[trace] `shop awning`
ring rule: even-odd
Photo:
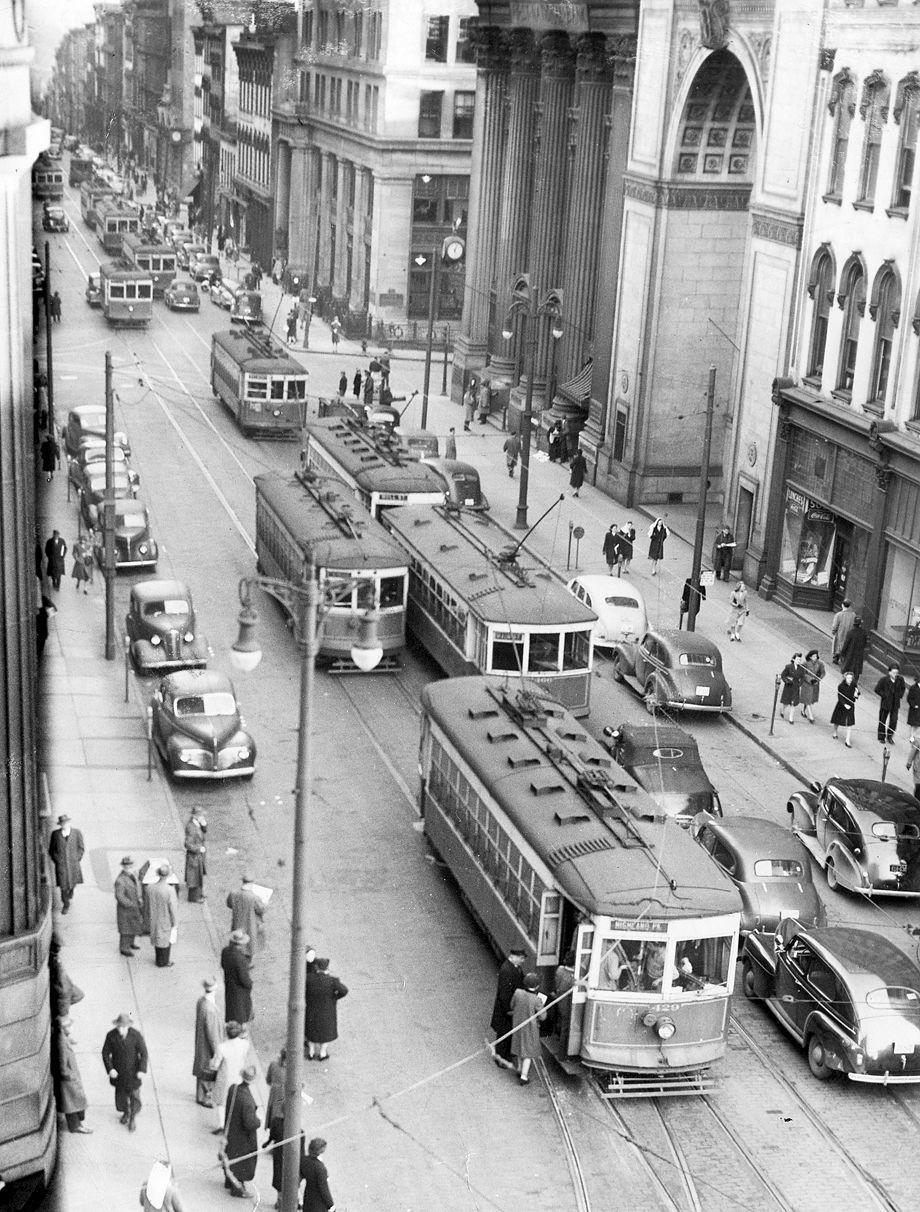
[[[188,203],[198,204],[203,178],[203,174],[199,172],[195,172],[189,176],[183,187],[182,196],[182,201]]]
[[[567,402],[584,408],[588,408],[593,372],[593,359],[589,359],[574,377],[559,386],[557,394]]]

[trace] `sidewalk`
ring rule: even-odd
[[[139,867],[147,858],[168,860],[181,875],[184,870],[183,824],[157,761],[148,782],[144,713],[132,676],[126,704],[122,652],[113,663],[104,660],[104,584],[97,568],[88,596],[76,593],[69,575],[63,580],[42,661],[40,695],[41,724],[52,821],[66,811],[84,836],[83,883],[77,888],[69,913],[56,921],[68,974],[87,995],[72,1009],[77,1058],[89,1103],[85,1122],[94,1135],[69,1134],[61,1119],[59,1177],[54,1212],[91,1212],[138,1207],[138,1192],[156,1158],[168,1158],[175,1168],[186,1208],[200,1212],[228,1207],[217,1160],[212,1113],[197,1105],[192,1067],[195,1009],[205,975],[221,976],[218,957],[222,943],[206,904],[189,904],[181,890],[178,941],[173,950],[174,968],[156,969],[149,937],[138,938],[141,948],[132,960],[119,956],[113,885],[123,855],[132,854]],[[148,1046],[150,1062],[141,1093],[143,1106],[134,1135],[121,1126],[101,1057],[103,1039],[117,1013],[130,1011]],[[65,508],[65,476],[59,474],[47,488],[41,508],[42,535],[56,523],[69,537],[73,512]],[[269,1162],[261,1160],[257,1182],[263,1191],[271,1188]],[[266,1092],[261,1081],[256,1094],[263,1108]]]

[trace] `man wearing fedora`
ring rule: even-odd
[[[240,1082],[230,1088],[227,1098],[227,1110],[224,1128],[224,1148],[223,1153],[225,1180],[224,1186],[235,1196],[245,1199],[250,1193],[246,1184],[254,1178],[259,1151],[257,1133],[261,1123],[256,1104],[250,1086],[256,1079],[256,1068],[249,1064],[240,1072]]]
[[[248,953],[249,937],[244,930],[234,930],[230,936],[230,940],[221,953],[221,965],[224,977],[225,993],[225,1022],[248,1023],[252,1018],[252,988],[251,963]]]
[[[193,904],[204,900],[204,879],[206,872],[206,844],[207,822],[201,807],[193,807],[189,820],[186,825],[184,842],[186,855],[185,866],[185,881],[188,892],[188,901]]]
[[[150,937],[155,950],[155,962],[157,967],[165,967],[174,966],[170,958],[171,946],[176,939],[178,924],[178,898],[174,885],[169,882],[171,871],[170,864],[165,862],[158,867],[158,881],[149,888],[148,896],[150,920]]]
[[[60,892],[62,904],[62,913],[68,913],[75,886],[83,882],[80,863],[84,853],[84,841],[81,831],[72,828],[70,815],[62,814],[58,817],[58,827],[50,834],[49,854],[55,870],[55,879]]]
[[[114,892],[116,903],[117,926],[119,935],[120,954],[130,958],[139,947],[134,938],[143,932],[142,910],[143,906],[143,897],[141,884],[136,872],[134,862],[130,855],[121,859],[121,869],[115,881]]]
[[[196,1079],[196,1100],[201,1106],[213,1107],[212,1092],[220,1057],[219,1048],[224,1036],[223,1024],[217,1009],[215,995],[216,981],[215,977],[207,977],[202,982],[203,992],[196,1005],[194,1057],[193,1062],[193,1073]]]
[[[258,935],[262,928],[262,920],[265,909],[264,903],[251,887],[255,881],[253,876],[247,873],[243,876],[241,888],[228,894],[226,903],[231,912],[231,931],[244,931],[248,936],[247,953],[250,958],[254,956],[258,946]]]
[[[113,1027],[106,1035],[102,1050],[102,1058],[111,1084],[114,1088],[116,1110],[121,1112],[121,1123],[126,1124],[131,1132],[135,1131],[135,1119],[141,1108],[140,1091],[142,1074],[147,1072],[148,1056],[146,1045],[141,1033],[132,1026],[132,1017],[128,1012],[121,1012],[113,1023]]]

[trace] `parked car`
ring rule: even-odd
[[[694,632],[662,629],[646,632],[641,640],[624,640],[615,644],[612,657],[614,678],[618,681],[628,680],[638,688],[651,715],[661,709],[724,713],[731,711],[732,703],[731,689],[723,674],[721,652],[713,642]]]
[[[129,608],[125,621],[132,661],[139,674],[167,669],[205,668],[209,653],[206,639],[197,633],[195,613],[190,592],[185,584],[179,581],[155,579],[139,582],[132,587]]]
[[[166,676],[161,682],[151,703],[151,725],[153,742],[170,774],[176,778],[221,779],[234,777],[251,778],[255,770],[256,752],[255,742],[245,728],[232,684],[226,676],[216,671],[186,670]]]
[[[782,1027],[805,1049],[812,1074],[821,1081],[839,1072],[852,1081],[886,1084],[920,1083],[920,967],[880,932],[845,926],[810,928],[788,917],[780,923],[775,933],[754,932],[747,938],[742,957],[742,988],[749,998],[763,1001]]]
[[[103,439],[87,438],[81,444],[76,456],[68,462],[68,478],[71,486],[79,493],[83,489],[88,471],[94,476],[104,475],[105,467],[105,444]],[[135,488],[139,485],[139,474],[130,467],[123,449],[115,444],[113,448],[113,464],[118,473],[125,473]]]
[[[190,270],[191,262],[194,256],[207,251],[204,245],[196,241],[190,237],[180,242],[176,240],[173,241],[176,248],[177,262],[180,269]]]
[[[625,769],[645,791],[653,797],[666,814],[686,828],[697,814],[704,811],[721,818],[722,809],[718,794],[703,767],[696,741],[685,730],[673,725],[623,723],[616,727],[603,727],[604,742],[617,764]]]
[[[91,308],[102,308],[102,295],[100,283],[98,275],[88,274],[87,285],[84,292],[86,301]]]
[[[230,311],[230,319],[231,323],[237,322],[247,324],[261,323],[263,318],[261,294],[257,291],[242,289],[236,292]]]
[[[182,220],[170,219],[161,219],[162,238],[164,242],[172,245],[177,252],[182,243],[190,243],[194,241],[194,237],[190,231],[184,227]]]
[[[165,288],[163,298],[167,309],[174,310],[198,311],[200,307],[200,297],[197,285],[191,280],[175,280]]]
[[[792,829],[824,869],[829,887],[876,895],[911,897],[920,896],[920,801],[897,786],[875,780],[833,778],[824,783],[814,782],[810,789],[794,792],[786,805],[792,817]]]
[[[593,640],[595,648],[610,648],[620,640],[635,640],[644,635],[648,627],[647,612],[642,593],[625,578],[602,575],[581,575],[569,581],[567,587],[571,593],[596,613],[598,617],[593,627]]]
[[[83,522],[87,529],[93,530],[101,524],[106,488],[106,480],[104,464],[88,464],[83,471],[82,480],[79,487],[79,506]],[[133,499],[136,493],[136,487],[124,466],[118,466],[113,476],[113,490],[115,499]]]
[[[744,935],[756,930],[773,932],[784,918],[791,918],[809,926],[826,925],[826,911],[813,882],[809,853],[780,823],[759,817],[734,816],[720,819],[707,812],[701,812],[692,820],[690,834],[710,855],[714,862],[737,886],[742,899],[741,930]]]
[[[147,507],[137,499],[122,499],[115,502],[114,517],[114,546],[116,570],[149,568],[155,570],[158,559],[158,546],[152,534]],[[106,531],[104,510],[99,510],[99,523],[94,532],[94,555],[100,567],[105,567],[105,553]]]
[[[84,439],[90,437],[105,438],[105,407],[95,404],[86,404],[77,406],[69,411],[63,434],[66,453],[71,457],[76,456]],[[131,450],[127,435],[122,431],[115,430],[114,443],[121,447],[129,458]]]
[[[232,284],[224,280],[220,280],[212,285],[209,292],[212,304],[216,305],[229,311],[232,307],[235,301],[236,287]]]
[[[204,250],[200,251],[189,251],[188,269],[191,277],[197,281],[207,281],[219,280],[222,275],[219,257]]]
[[[46,203],[43,208],[42,221],[43,230],[47,232],[69,232],[69,220],[63,207]]]

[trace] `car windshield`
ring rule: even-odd
[[[604,599],[606,604],[615,607],[634,609],[638,608],[639,604],[637,600],[633,598],[621,595],[611,595]]]
[[[103,428],[105,425],[105,413],[101,411],[96,413],[85,413],[78,416],[76,420],[78,425],[85,429],[96,428]]]
[[[679,664],[682,666],[703,666],[714,667],[716,663],[715,658],[709,654],[697,653],[681,653],[679,657]]]
[[[164,600],[152,600],[144,605],[144,617],[157,617],[162,615],[177,616],[186,615],[189,611],[189,606],[186,600],[180,599],[168,599]]]
[[[104,444],[91,444],[84,447],[84,461],[89,464],[99,462],[104,462],[106,455],[106,449]],[[126,463],[126,456],[124,450],[119,446],[113,446],[113,461],[116,463]]]
[[[761,859],[754,862],[753,873],[756,878],[787,878],[798,879],[802,878],[804,871],[802,864],[798,860],[786,859]]]
[[[875,1008],[886,1008],[902,1011],[906,1010],[920,1012],[920,993],[910,987],[884,987],[869,992],[866,997],[866,1003]]]
[[[203,695],[185,696],[176,700],[175,707],[175,715],[184,717],[193,715],[216,716],[229,716],[235,714],[236,708],[234,696],[228,692],[213,692]]]
[[[219,265],[219,258],[213,255],[198,254],[197,258],[198,264],[206,264],[215,266]]]
[[[139,511],[132,513],[126,513],[121,516],[120,523],[124,528],[143,528],[147,525],[145,515]]]
[[[890,841],[903,840],[920,840],[920,828],[915,824],[907,822],[883,821],[878,821],[872,824],[872,832],[874,836],[882,840]]]

